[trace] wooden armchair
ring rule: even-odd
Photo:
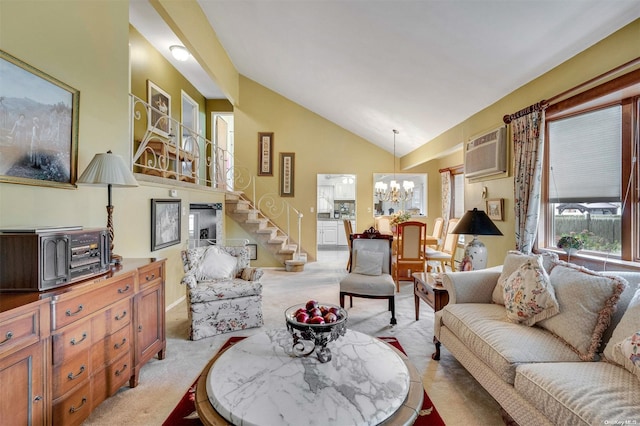
[[[347,242],[349,249],[350,252],[351,250],[351,239],[350,237],[353,232],[351,221],[352,220],[346,219],[343,220],[343,221]],[[349,256],[349,257],[346,268],[348,271],[350,268],[351,260],[351,256]]]
[[[407,221],[397,225],[398,240],[397,243],[398,247],[392,261],[392,266],[393,276],[397,291],[399,292],[399,282],[401,278],[410,279],[410,273],[417,272],[425,272],[425,252],[426,223],[415,221]]]
[[[391,265],[393,236],[380,234],[373,226],[361,234],[351,234],[350,270],[346,277],[340,282],[340,306],[344,308],[345,295],[350,297],[350,307],[353,307],[353,297],[381,299],[388,299],[388,309],[391,313],[391,324],[396,325],[395,310],[395,287],[391,272]]]
[[[452,234],[451,232],[460,220],[455,218],[449,220],[447,225],[446,236],[440,250],[434,250],[430,249],[426,251],[426,255],[427,265],[430,269],[434,269],[439,272],[446,272],[447,265],[449,266],[451,271],[455,271],[455,257],[458,241],[459,234]]]

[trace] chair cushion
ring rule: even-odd
[[[590,361],[594,360],[603,333],[609,323],[611,315],[622,292],[626,286],[626,281],[618,277],[609,277],[563,261],[558,261],[549,275],[560,307],[560,312],[552,317],[541,321],[536,324],[550,331],[563,340],[578,353],[581,359],[585,361]]]
[[[384,256],[382,252],[371,251],[367,250],[357,250],[354,252],[355,264],[353,271],[353,273],[376,276],[381,275],[382,271],[382,265]]]
[[[340,281],[340,292],[346,292],[344,293],[374,296],[394,296],[396,288],[392,277],[388,274],[383,274],[376,276],[366,275],[354,273],[349,273],[344,279]]]
[[[189,295],[191,303],[198,303],[215,300],[230,299],[255,295],[261,295],[262,289],[262,285],[260,281],[247,281],[237,278],[233,279],[206,281],[199,282],[195,288],[189,289]]]
[[[225,278],[231,278],[235,276],[237,265],[237,258],[223,251],[215,250],[207,250],[201,259],[195,270],[195,276],[198,281],[204,281]]]
[[[509,276],[504,285],[504,300],[508,319],[513,322],[530,326],[541,320],[551,317],[559,312],[559,307],[553,287],[550,282],[549,277],[542,265],[541,258],[528,260]]]

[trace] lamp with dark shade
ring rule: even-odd
[[[114,232],[112,216],[114,207],[112,204],[112,197],[111,190],[112,186],[119,187],[137,187],[138,184],[133,174],[119,155],[113,154],[110,150],[106,153],[102,153],[96,154],[77,181],[76,184],[82,184],[102,186],[107,186],[108,190],[107,221],[107,226],[110,242],[111,263],[119,264],[122,257],[113,253],[114,243]]]
[[[470,262],[472,270],[484,269],[487,264],[487,247],[478,239],[478,235],[495,235],[502,236],[502,233],[496,226],[484,211],[475,208],[465,213],[451,233],[456,234],[473,235],[473,240],[468,243],[465,247],[464,259],[461,265],[461,270],[469,270],[467,266]]]

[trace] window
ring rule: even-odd
[[[638,166],[637,161],[639,150],[637,141],[640,80],[637,75],[633,84],[621,77],[552,106],[547,109],[545,154],[541,224],[538,241],[540,247],[555,248],[559,239],[566,235],[578,236],[583,242],[582,254],[605,258],[614,258],[637,262],[639,258]]]
[[[451,168],[452,176],[452,206],[451,217],[460,218],[464,215],[465,211],[464,204],[464,182],[465,178],[463,165],[452,169]]]

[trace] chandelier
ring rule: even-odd
[[[381,181],[375,183],[375,194],[378,200],[397,204],[402,201],[406,201],[413,198],[414,182],[405,180],[402,184],[402,189],[396,179],[395,165],[396,151],[396,135],[400,132],[393,128],[393,179],[389,185]]]

